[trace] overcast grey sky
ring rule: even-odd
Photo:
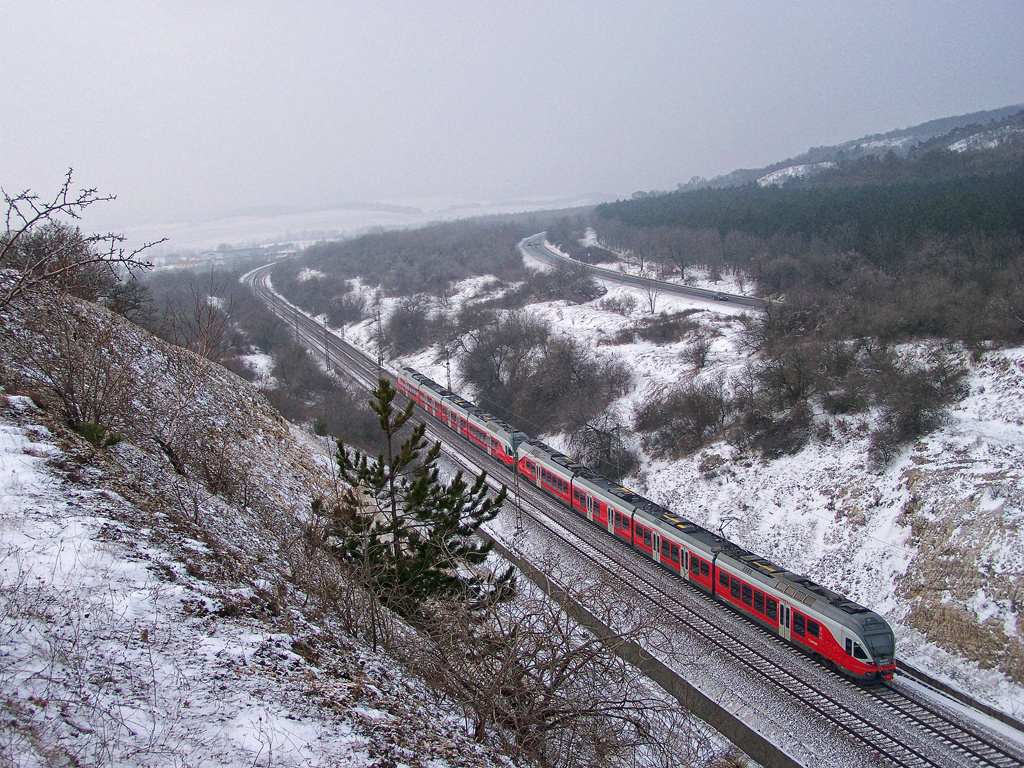
[[[280,0],[3,0],[0,9],[0,183],[7,191],[55,189],[67,167],[74,166],[77,181],[120,197],[105,210],[111,225],[204,219],[257,205],[316,206],[347,201],[447,197],[487,200],[668,189],[696,174],[708,176],[783,159],[806,149],[941,117],[1024,102],[1024,2],[644,2],[548,2]]]

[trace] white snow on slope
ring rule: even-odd
[[[1016,126],[1005,126],[997,130],[981,132],[973,135],[949,145],[947,149],[959,153],[994,148],[1010,140],[1024,136],[1024,129]]]
[[[830,168],[835,166],[835,162],[821,162],[810,164],[799,164],[782,168],[767,174],[757,179],[757,184],[762,187],[776,185],[781,185],[794,178],[801,178],[824,169]]]
[[[217,607],[192,592],[183,582],[188,578],[181,567],[151,550],[148,559],[129,555],[110,541],[125,532],[104,513],[104,507],[117,502],[104,493],[78,493],[50,475],[43,459],[57,452],[43,428],[23,428],[0,422],[0,516],[3,570],[0,675],[9,705],[27,711],[36,731],[20,749],[16,735],[7,735],[9,754],[22,753],[13,765],[33,765],[30,739],[52,740],[53,748],[70,736],[75,747],[58,749],[91,764],[140,765],[153,763],[252,765],[273,755],[279,765],[309,765],[317,756],[333,755],[337,765],[365,765],[365,741],[347,725],[305,719],[293,681],[276,678],[282,668],[287,675],[305,662],[290,650],[290,637],[274,635],[246,623],[183,618],[182,611],[187,604],[196,617]],[[14,407],[31,410],[30,400],[11,397]],[[173,582],[159,576],[168,571],[176,574]]]
[[[21,768],[55,765],[154,766],[362,766],[401,759],[408,766],[492,765],[465,736],[464,725],[431,705],[421,684],[406,679],[399,668],[357,644],[340,644],[293,609],[278,621],[262,620],[245,606],[264,606],[280,586],[271,570],[247,584],[208,582],[205,575],[226,564],[249,571],[237,558],[247,547],[260,548],[258,524],[247,530],[243,514],[232,521],[233,551],[226,551],[215,530],[207,529],[203,541],[184,537],[158,506],[144,510],[91,482],[108,478],[87,459],[84,464],[39,423],[43,416],[28,398],[0,393],[0,687],[4,692],[4,717],[0,729],[0,764]],[[153,461],[136,447],[123,442],[110,449],[114,461],[144,469],[147,482],[155,474]],[[268,450],[267,477],[280,471]],[[215,510],[197,508],[196,514],[206,517]]]

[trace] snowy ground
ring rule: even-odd
[[[251,386],[210,364],[188,368],[191,357],[128,327],[123,332],[146,340],[137,364],[148,386],[132,412],[143,421],[148,409],[208,427],[203,439],[226,435],[233,476],[247,487],[232,503],[174,471],[159,449],[141,433],[98,452],[25,397],[0,390],[0,686],[4,693],[0,723],[0,765],[179,766],[408,766],[412,768],[497,764],[466,736],[465,726],[395,665],[338,630],[331,613],[312,615],[318,600],[296,586],[310,571],[294,543],[328,460],[325,447],[286,425]],[[161,400],[168,392],[180,394],[197,369],[203,387],[187,402]]]
[[[1024,392],[1024,349],[991,350],[976,362],[965,351],[953,352],[968,369],[969,397],[952,409],[947,426],[904,450],[881,475],[868,470],[867,452],[870,416],[837,417],[801,453],[769,462],[721,443],[683,460],[669,461],[644,455],[640,471],[625,484],[745,546],[881,612],[894,624],[901,658],[1019,718],[1024,718],[1024,688],[1010,679],[1024,680],[1024,650],[1018,618],[1024,581]],[[610,283],[608,295],[582,306],[558,302],[533,305],[527,310],[550,322],[556,331],[590,343],[597,354],[613,354],[628,362],[635,375],[633,389],[610,408],[621,424],[629,424],[635,407],[659,391],[695,374],[680,358],[687,342],[611,344],[616,332],[650,316],[640,291]],[[718,302],[678,297],[660,297],[657,312],[697,311],[691,315],[714,340],[709,362],[699,378],[730,377],[740,372],[748,360],[740,345],[741,309]],[[393,365],[410,365],[472,398],[472,389],[459,379],[456,362],[447,366],[436,348],[394,361]],[[475,299],[493,282],[476,277],[459,284],[451,306]],[[346,329],[348,339],[373,350],[372,327],[368,322]],[[633,294],[636,308],[626,316],[602,309],[602,302]],[[557,447],[566,447],[561,435],[542,437]],[[389,300],[381,302],[386,317]]]

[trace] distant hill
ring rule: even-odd
[[[598,220],[616,220],[630,227],[678,227],[717,230],[722,237],[733,231],[768,239],[778,234],[835,237],[877,261],[880,238],[910,247],[926,236],[1024,236],[1024,107],[1013,107],[933,121],[918,126],[862,138],[832,147],[817,147],[795,158],[760,169],[739,170],[709,182],[696,180],[672,192],[635,193],[630,199],[595,207]]]
[[[679,186],[679,191],[740,186],[755,182],[762,186],[782,185],[808,181],[828,171],[828,183],[836,183],[843,169],[865,158],[882,158],[892,154],[899,158],[917,159],[934,150],[948,150],[960,154],[976,150],[991,149],[1009,144],[1024,145],[1024,105],[1018,104],[997,109],[932,120],[915,126],[867,136],[832,146],[813,147],[803,154],[761,168],[742,169],[708,180],[697,178]]]

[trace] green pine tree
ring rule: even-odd
[[[350,486],[337,509],[333,511],[328,535],[334,549],[382,602],[406,616],[413,616],[428,600],[466,600],[483,604],[508,590],[511,580],[511,569],[496,579],[479,573],[477,567],[485,561],[492,547],[475,536],[477,527],[495,518],[506,495],[505,488],[491,498],[483,472],[469,485],[460,471],[448,482],[441,481],[437,464],[441,448],[440,442],[430,446],[424,436],[426,427],[422,422],[413,426],[407,437],[400,441],[400,433],[412,417],[415,405],[411,400],[403,410],[395,406],[396,391],[387,379],[381,378],[369,404],[379,419],[385,450],[375,458],[347,448],[339,439],[336,459],[341,479]]]

